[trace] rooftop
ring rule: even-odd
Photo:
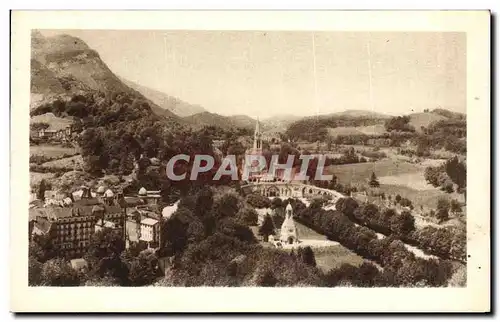
[[[142,220],[141,223],[142,224],[148,225],[152,226],[158,223],[158,220],[156,220],[152,218],[146,218]]]

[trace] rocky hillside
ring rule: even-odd
[[[69,35],[59,35],[51,37],[45,37],[40,32],[34,31],[32,35],[31,60],[31,108],[50,102],[57,98],[68,99],[75,94],[85,94],[93,91],[108,92],[123,92],[148,101],[143,95],[125,84],[115,75],[101,59],[98,53],[80,39]],[[151,102],[150,106],[156,114],[170,118],[179,119],[175,114]]]
[[[198,105],[193,105],[183,101],[175,97],[166,94],[160,91],[155,90],[148,87],[144,86],[138,84],[120,77],[121,81],[128,86],[144,95],[147,98],[162,108],[168,110],[181,117],[191,116],[198,113],[207,112],[204,108]]]

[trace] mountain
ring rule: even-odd
[[[384,119],[392,117],[389,115],[376,112],[367,110],[347,110],[345,111],[337,112],[321,115],[319,116],[322,117],[336,117],[357,118],[365,118]]]
[[[34,108],[42,104],[51,102],[57,98],[68,99],[76,94],[85,94],[91,92],[125,92],[148,102],[153,113],[179,121],[178,117],[173,113],[160,107],[137,91],[124,84],[108,67],[101,59],[98,53],[79,38],[68,35],[59,35],[47,38],[35,30],[32,34],[31,45],[31,100],[30,107]]]
[[[204,112],[207,112],[204,108],[198,105],[190,104],[172,96],[170,96],[160,91],[155,90],[138,84],[120,77],[120,80],[125,84],[131,88],[139,92],[147,98],[162,108],[168,110],[181,117],[185,117]]]
[[[192,115],[182,118],[187,122],[197,126],[215,126],[219,127],[223,129],[238,128],[255,129],[256,120],[248,116],[244,115],[225,116],[214,113],[207,112],[203,112]]]
[[[269,131],[276,132],[285,132],[289,125],[296,121],[297,121],[303,118],[304,117],[293,115],[287,114],[284,114],[280,115],[276,115],[263,120],[262,121],[263,126],[269,130]]]

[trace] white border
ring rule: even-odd
[[[455,311],[489,311],[489,217],[490,213],[489,162],[489,122],[490,87],[489,76],[489,12],[425,12],[313,11],[258,11],[132,12],[40,12],[12,12],[12,123],[11,176],[11,204],[20,206],[11,216],[11,309],[17,311],[71,312],[77,311],[170,312],[235,312],[239,311],[274,312],[295,312],[424,311],[428,312]],[[471,256],[468,263],[468,287],[460,289],[348,289],[290,288],[282,289],[234,288],[27,288],[27,245],[26,222],[28,195],[28,144],[29,78],[30,32],[31,28],[46,29],[69,29],[73,28],[92,29],[149,29],[262,30],[425,31],[461,31],[467,33],[468,155],[468,249]]]

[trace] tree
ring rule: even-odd
[[[213,198],[213,194],[212,190],[208,187],[203,187],[198,193],[196,198],[196,202],[194,210],[194,214],[199,218],[201,218],[205,216],[212,208],[214,202]]]
[[[56,259],[52,259],[44,263],[41,270],[41,285],[52,286],[77,286],[80,284],[80,280],[76,271],[72,269],[69,263],[63,259],[57,258]]]
[[[37,199],[44,201],[45,199],[45,192],[48,188],[48,185],[45,179],[42,179],[39,184],[39,186],[37,192]]]
[[[256,226],[258,222],[258,214],[255,210],[255,209],[249,207],[245,207],[241,209],[240,209],[236,215],[237,220],[241,223],[248,226]]]
[[[263,196],[259,194],[254,193],[247,196],[246,199],[247,203],[256,208],[268,208],[271,206],[271,202],[268,198]]]
[[[412,231],[415,230],[415,219],[413,215],[411,215],[411,213],[407,211],[403,211],[400,215],[394,216],[391,217],[391,231],[395,234],[399,235],[400,236],[404,236],[408,234]]]
[[[58,252],[58,248],[54,245],[53,240],[50,236],[44,235],[35,235],[32,240],[29,244],[29,256],[34,257],[38,261],[42,263],[57,256]]]
[[[230,193],[226,193],[215,203],[214,208],[214,214],[216,218],[227,218],[225,217],[234,218],[239,210],[239,200],[236,194]]]
[[[165,243],[165,247],[170,250],[171,253],[168,255],[175,255],[183,252],[187,244],[188,240],[188,228],[186,224],[181,220],[181,213],[187,213],[191,216],[186,216],[187,219],[193,215],[187,208],[179,208],[174,215],[164,222],[163,232]],[[202,234],[205,235],[205,228]]]
[[[461,213],[462,211],[462,207],[460,203],[455,199],[452,199],[450,203],[450,211],[455,214]]]
[[[437,203],[437,211],[436,215],[437,219],[441,222],[445,221],[449,219],[449,213],[450,203],[448,199],[444,198],[440,198]]]
[[[123,175],[127,175],[131,173],[133,171],[134,167],[134,158],[133,154],[129,153],[124,153],[126,154],[123,154],[119,162],[119,173]],[[117,159],[112,159],[115,160]]]
[[[378,180],[374,172],[372,172],[369,182],[369,185],[372,187],[379,187],[380,185]]]
[[[266,271],[259,274],[257,281],[257,285],[263,287],[274,287],[277,283],[278,281],[274,275],[270,270],[266,270]]]
[[[310,246],[306,246],[308,247],[298,249],[298,255],[305,264],[315,267],[316,266],[316,262],[314,253],[311,247]]]
[[[219,227],[218,231],[219,231],[226,235],[237,239],[244,242],[253,243],[256,241],[253,233],[248,226],[243,225],[237,222],[232,218],[225,218],[219,223]]]
[[[261,226],[259,228],[259,235],[263,236],[264,241],[266,241],[267,243],[269,235],[274,235],[275,231],[274,233],[275,228],[272,219],[269,214],[265,214],[267,215],[265,216]]]
[[[453,158],[448,160],[445,165],[445,170],[448,175],[453,182],[458,185],[458,191],[463,192],[466,198],[466,165],[462,162],[458,160],[458,156]]]
[[[140,286],[149,285],[153,283],[155,279],[159,276],[158,265],[158,260],[154,252],[150,251],[143,251],[135,258],[129,263],[129,275],[128,275],[131,286]]]
[[[110,275],[123,281],[127,274],[126,270],[124,271],[123,263],[121,262],[120,255],[125,250],[125,243],[119,231],[108,228],[104,228],[91,236],[89,248],[88,249],[84,256],[88,263],[89,267],[93,274],[98,274],[99,276],[103,276],[109,273]]]
[[[28,279],[28,285],[31,286],[35,286],[40,284],[41,283],[41,279],[42,265],[37,259],[32,256],[29,256]]]
[[[348,197],[350,198],[340,198],[336,203],[336,209],[341,212],[345,214],[346,216],[350,217],[354,216],[354,211],[358,208],[358,204],[355,199]]]
[[[283,202],[281,198],[274,198],[271,202],[271,208],[274,209],[278,208],[283,207]]]

